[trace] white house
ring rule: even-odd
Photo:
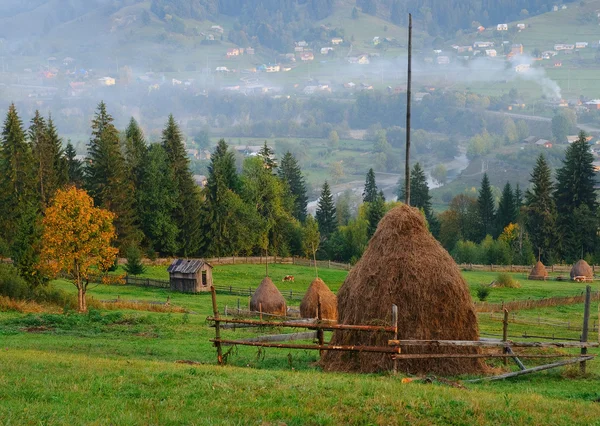
[[[268,73],[280,72],[280,65],[274,64],[270,64],[266,66],[265,71]]]
[[[214,25],[212,26],[211,27],[211,31],[213,31],[222,34],[224,33],[224,29],[220,26],[218,25]]]
[[[520,30],[524,30],[526,28],[526,24],[522,23],[518,23],[517,26],[518,29]]]
[[[491,57],[496,57],[497,55],[497,51],[494,49],[489,49],[485,51],[486,55],[486,56]]]
[[[528,64],[520,64],[515,67],[515,71],[518,73],[524,73],[530,70],[530,65]]]
[[[321,47],[320,53],[323,55],[327,55],[329,52],[334,50],[334,48],[332,47],[323,47],[322,49]]]
[[[223,66],[218,66],[220,67],[216,67],[215,71],[218,72],[229,72],[228,68]]]
[[[331,39],[331,43],[334,45],[338,45],[343,43],[343,38],[337,37]]]
[[[114,78],[110,77],[103,77],[98,80],[100,83],[101,84],[105,86],[113,86],[116,84],[116,80]]]
[[[555,44],[554,49],[554,50],[558,51],[565,50],[573,50],[575,47],[575,45],[571,44]]]
[[[476,41],[473,45],[474,48],[487,48],[494,47],[494,42],[489,42]]]
[[[497,27],[497,31],[508,31],[508,24],[498,24]]]
[[[588,45],[588,43],[586,42],[576,42],[575,47],[577,49],[582,49],[587,47]]]

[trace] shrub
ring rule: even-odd
[[[31,295],[31,289],[23,278],[19,275],[17,270],[13,265],[7,264],[0,264],[0,295],[6,296],[13,299],[20,299],[18,300],[28,299]]]
[[[509,288],[519,288],[521,287],[518,281],[515,280],[510,274],[506,273],[500,273],[497,278],[496,281],[496,286],[498,287]]]
[[[142,258],[140,250],[135,246],[130,246],[126,252],[127,259],[127,263],[124,267],[125,271],[129,274],[134,275],[140,275],[144,273],[146,269],[142,263]]]
[[[477,296],[480,301],[485,301],[488,297],[491,291],[490,287],[489,287],[485,285],[479,285],[476,290]]]

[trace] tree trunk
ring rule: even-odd
[[[87,310],[85,298],[85,292],[83,286],[79,286],[78,289],[78,308],[79,312],[86,312]]]

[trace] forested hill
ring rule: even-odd
[[[125,17],[136,16],[136,22],[150,23],[158,19],[168,32],[181,32],[203,21],[220,22],[225,19],[228,24],[226,38],[239,45],[249,45],[250,41],[281,52],[289,51],[295,39],[310,38],[311,32],[319,31],[330,16],[342,14],[349,16],[361,13],[373,15],[398,25],[406,25],[408,12],[412,12],[420,28],[425,27],[431,36],[452,36],[459,30],[471,30],[479,25],[488,26],[511,21],[550,11],[558,2],[551,0],[413,0],[1,0],[0,5],[0,38],[10,39],[39,38],[59,32],[62,25],[79,21],[89,22],[92,15],[94,24],[81,29],[78,39],[101,39],[100,35],[115,30],[115,17],[121,20]],[[339,28],[338,31],[352,32],[352,28]],[[575,0],[562,0],[567,3]]]
[[[425,24],[429,33],[433,36],[444,35],[453,35],[456,31],[477,28],[480,24],[486,27],[508,22],[551,11],[554,5],[559,5],[563,3],[571,3],[576,0],[557,1],[553,0],[447,0],[443,1],[435,0],[357,0],[357,5],[363,12],[383,17],[398,25],[406,25],[408,13],[412,13],[415,19],[419,20]]]

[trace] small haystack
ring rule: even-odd
[[[311,284],[302,300],[300,307],[300,311],[302,318],[317,318],[317,308],[319,297],[321,304],[321,311],[322,319],[333,320],[337,320],[338,316],[337,301],[337,297],[329,288],[322,279],[317,277]]]
[[[416,209],[401,204],[386,214],[360,260],[351,271],[338,293],[339,324],[391,324],[392,303],[398,306],[399,338],[423,340],[479,340],[477,317],[467,284],[453,259],[429,232],[422,214]],[[375,372],[393,369],[393,362],[388,354],[328,351],[321,361],[324,370],[335,371]],[[472,358],[449,358],[445,359],[428,359],[398,360],[399,371],[413,374],[428,373],[449,375],[482,372],[486,366],[481,360]],[[373,333],[339,330],[334,332],[331,345],[362,345],[387,347],[389,339],[393,338],[392,333]],[[480,353],[479,348],[459,347],[409,346],[400,348],[403,354],[450,353]]]
[[[541,261],[538,261],[531,271],[528,278],[530,280],[546,280],[548,277],[548,273],[545,267]]]
[[[265,313],[276,315],[286,315],[287,311],[287,307],[285,299],[269,277],[265,277],[252,296],[250,303],[250,310],[258,312],[259,310]]]
[[[570,277],[572,281],[579,277],[583,277],[584,280],[593,280],[594,276],[593,270],[585,260],[580,260],[571,268]]]

